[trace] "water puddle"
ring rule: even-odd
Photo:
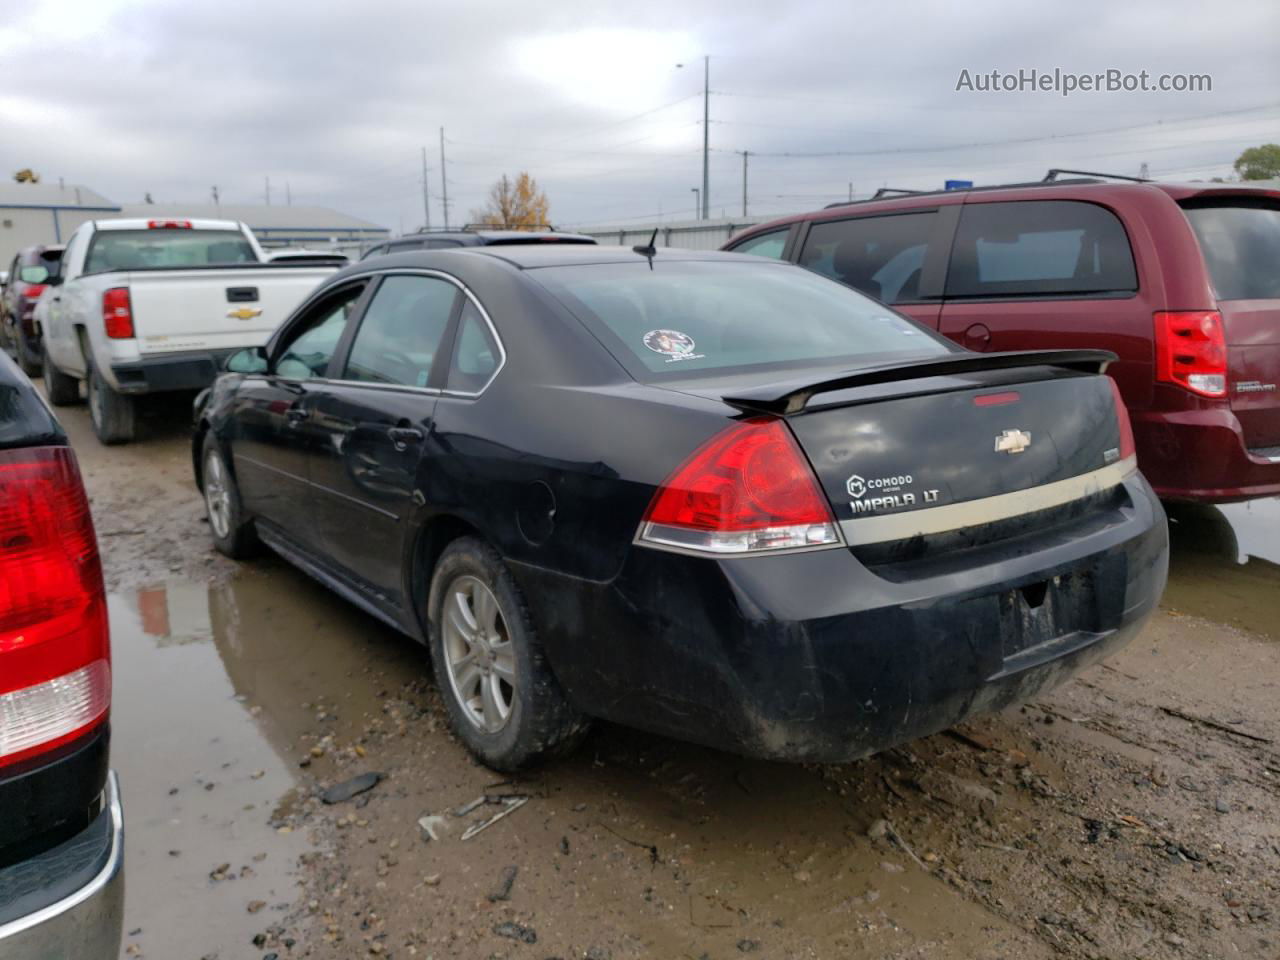
[[[1239,627],[1280,641],[1280,497],[1219,506],[1191,505],[1168,505],[1171,551],[1169,587],[1163,602],[1166,608]]]
[[[267,561],[244,576],[217,586],[175,582],[110,597],[114,665],[113,764],[121,776],[127,832],[126,948],[135,943],[145,957],[253,956],[252,937],[283,918],[298,896],[297,857],[314,848],[302,832],[279,832],[272,821],[290,810],[306,745],[325,732],[341,736],[377,707],[379,682],[398,685],[422,672],[421,655],[412,643],[373,622],[293,571]],[[315,761],[323,776],[326,760]]]

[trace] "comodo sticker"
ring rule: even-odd
[[[853,473],[846,482],[846,491],[853,499],[849,504],[854,515],[888,509],[911,508],[919,503],[936,503],[939,490],[908,491],[907,488],[913,486],[914,478],[911,474],[877,477],[868,479]]]

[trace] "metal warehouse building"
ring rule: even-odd
[[[265,248],[291,247],[335,248],[352,253],[375,241],[389,237],[388,228],[324,207],[288,205],[118,204],[81,185],[0,183],[0,269],[6,269],[18,249],[35,244],[64,243],[79,224],[94,218],[129,217],[167,219],[200,218],[238,220],[248,224]]]
[[[119,216],[121,207],[83,186],[36,183],[0,183],[0,269],[6,269],[17,251],[25,246],[64,242],[80,223],[96,217]]]

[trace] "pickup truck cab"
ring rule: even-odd
[[[79,400],[79,381],[85,381],[94,432],[104,444],[127,442],[135,436],[136,398],[144,394],[202,389],[212,383],[226,357],[240,349],[262,345],[288,313],[325,277],[337,269],[337,263],[269,261],[246,225],[234,221],[117,219],[85,222],[69,239],[61,267],[37,312],[45,343],[45,379],[50,400],[58,406]]]

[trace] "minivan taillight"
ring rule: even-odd
[[[1124,460],[1136,455],[1136,445],[1130,416],[1115,379],[1108,378],[1114,402],[1119,436],[1119,459]]]
[[[135,337],[131,307],[131,299],[128,287],[118,287],[106,290],[103,295],[102,305],[104,328],[107,337],[115,339],[129,339]]]
[[[841,542],[832,512],[806,459],[782,420],[754,419],[735,424],[703,445],[660,486],[644,517],[638,538],[643,542],[717,554],[746,554],[772,550],[835,545]]]
[[[37,301],[47,288],[47,284],[29,284],[22,293],[23,298],[32,301]]]
[[[106,719],[110,701],[111,677],[106,603],[99,556],[87,501],[74,455],[68,447],[37,447],[0,451],[0,767],[53,749],[86,733]]]
[[[1156,381],[1175,384],[1199,395],[1216,398],[1226,397],[1227,351],[1221,316],[1217,311],[1172,311],[1154,313],[1156,356]]]

